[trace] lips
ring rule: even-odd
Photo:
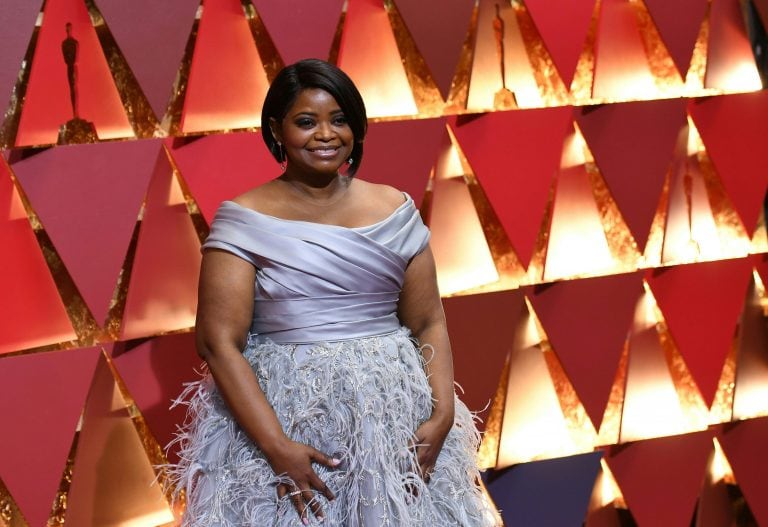
[[[335,157],[340,148],[341,147],[320,147],[316,148],[311,148],[307,150],[316,156],[326,158]]]

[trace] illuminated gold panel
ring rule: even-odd
[[[510,358],[508,354],[505,362],[494,397],[491,404],[486,422],[482,440],[478,454],[478,466],[481,470],[490,468],[494,468],[497,464],[501,434],[505,404],[507,397],[507,388],[509,381],[509,374]]]
[[[615,260],[608,245],[600,213],[595,202],[591,182],[585,167],[586,160],[583,139],[579,133],[575,132],[566,138],[557,184],[544,272],[544,281],[550,281],[565,278],[615,273],[621,269],[620,263]]]
[[[750,249],[750,241],[738,216],[735,212],[716,173],[697,131],[689,119],[688,124],[681,129],[675,150],[670,173],[668,207],[661,260],[662,264],[676,264],[746,256]]]
[[[638,29],[634,7],[625,0],[601,0],[602,6],[599,37],[595,62],[594,82],[592,95],[596,100],[606,101],[651,99],[660,96]]]
[[[369,118],[414,115],[419,113],[405,72],[387,13],[382,3],[370,0],[355,0],[348,5],[338,59],[338,65],[350,76],[357,86],[365,101],[367,113]]]
[[[173,521],[173,516],[158,484],[153,484],[155,475],[126,408],[126,403],[119,391],[106,360],[102,358],[98,365],[87,403],[76,457],[74,474],[68,502],[65,526],[70,527],[89,525],[131,527],[148,527]]]
[[[474,110],[499,109],[518,107],[527,108],[544,106],[544,102],[531,64],[515,10],[509,2],[500,2],[496,4],[481,1],[478,15],[477,30],[467,104],[467,108]]]
[[[656,327],[655,304],[649,292],[645,292],[636,305],[634,322],[629,341],[629,359],[620,436],[620,441],[624,442],[683,433],[686,431],[684,411],[680,403],[668,366]]]
[[[758,274],[754,271],[752,280],[740,322],[737,344],[738,348],[733,406],[733,418],[736,420],[768,415],[768,321],[764,312],[761,300],[765,293]]]
[[[529,311],[528,316],[523,318],[510,354],[510,371],[507,388],[507,397],[503,422],[497,468],[501,468],[517,463],[569,455],[584,451],[573,442],[567,423],[564,418],[557,392],[553,384],[545,358],[539,344],[542,340],[534,318]]]
[[[443,296],[497,282],[499,277],[480,222],[464,177],[465,170],[456,145],[451,142],[450,137],[446,133],[446,140],[440,153],[431,183],[432,187],[431,205],[429,209],[429,223],[432,230],[431,246],[434,252],[440,291]]]

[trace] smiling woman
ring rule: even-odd
[[[352,177],[360,166],[367,123],[362,99],[349,78],[332,64],[308,59],[283,69],[269,90],[262,115],[262,135],[275,158],[285,166],[282,176],[221,204],[204,247],[196,327],[197,347],[209,370],[202,380],[190,386],[181,399],[189,408],[190,418],[178,437],[181,462],[170,470],[178,491],[186,490],[187,508],[183,525],[229,527],[326,523],[335,526],[490,526],[496,519],[477,485],[476,453],[479,438],[468,409],[454,396],[451,354],[427,230],[411,198],[391,187],[371,184]]]

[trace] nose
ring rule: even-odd
[[[315,135],[316,139],[326,141],[333,139],[335,132],[330,122],[322,121],[318,123],[316,128]]]

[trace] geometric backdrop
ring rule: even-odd
[[[163,450],[184,418],[183,407],[167,408],[200,370],[193,333],[201,245],[218,204],[281,173],[259,137],[260,107],[270,81],[283,65],[308,56],[331,60],[349,73],[363,94],[371,121],[360,178],[394,185],[411,194],[429,224],[462,397],[481,419],[483,480],[506,525],[768,526],[768,456],[768,234],[766,230],[768,95],[752,43],[765,38],[768,4],[765,0],[315,0],[168,0],[5,0],[0,7],[0,108],[0,356],[0,526],[173,525],[183,512],[183,503],[172,509],[163,493],[161,464],[177,460],[175,450]]]

